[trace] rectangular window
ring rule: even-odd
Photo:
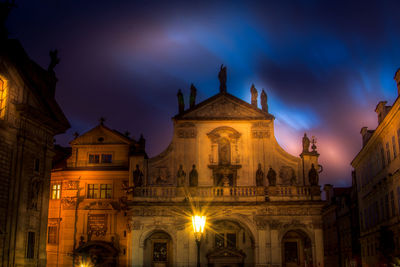
[[[57,226],[49,226],[48,229],[48,244],[57,244]]]
[[[400,215],[400,186],[398,186],[397,189],[397,195],[398,207],[398,211]]]
[[[34,161],[34,170],[35,172],[39,172],[40,170],[40,159],[37,159],[37,157]]]
[[[230,248],[236,248],[236,234],[234,233],[227,233],[227,247]]]
[[[110,154],[102,154],[101,157],[101,163],[112,163],[112,155]]]
[[[398,129],[397,132],[397,136],[399,149],[400,152],[400,129]]]
[[[388,164],[390,164],[391,160],[390,155],[390,150],[389,143],[386,143],[386,147],[387,159]]]
[[[385,168],[385,161],[384,150],[382,146],[381,149],[381,155],[382,169]]]
[[[385,217],[385,211],[383,198],[380,199],[381,213],[381,221],[384,221]]]
[[[393,151],[393,155],[395,159],[397,156],[396,141],[394,136],[392,136],[392,141]]]
[[[95,199],[98,198],[99,188],[98,189],[98,184],[88,184],[88,189],[87,198],[91,199]]]
[[[395,205],[394,194],[393,189],[390,193],[391,205],[391,216],[394,217],[395,215]]]
[[[93,164],[97,164],[100,163],[100,155],[98,154],[89,154],[89,163]]]
[[[60,199],[61,188],[61,184],[52,184],[51,191],[51,199],[56,200],[56,199]]]
[[[112,189],[111,184],[101,184],[100,187],[100,198],[103,199],[111,199],[112,195]]]
[[[215,247],[218,248],[223,248],[224,246],[224,234],[215,234]]]
[[[35,248],[35,233],[30,231],[28,233],[27,243],[26,258],[32,259],[34,258]]]
[[[385,214],[385,216],[386,214],[385,219],[388,220],[390,215],[389,216],[390,211],[389,206],[389,197],[387,193],[385,196],[385,211],[386,209]]]

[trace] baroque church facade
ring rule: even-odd
[[[62,266],[73,263],[90,263],[95,266],[196,266],[197,250],[191,218],[196,212],[206,216],[206,224],[200,245],[200,266],[288,266],[324,266],[323,239],[321,210],[323,206],[318,178],[321,167],[318,163],[318,153],[314,142],[304,135],[302,153],[298,156],[293,156],[280,147],[274,136],[274,116],[268,112],[267,96],[263,89],[261,96],[261,108],[258,107],[258,93],[255,87],[251,88],[252,99],[250,104],[228,93],[226,86],[226,68],[220,67],[220,92],[200,103],[195,104],[196,90],[192,85],[189,108],[185,109],[182,92],[178,92],[179,112],[173,119],[174,131],[171,143],[161,154],[149,159],[145,152],[145,142],[143,138],[137,141],[107,127],[102,123],[88,132],[75,138],[71,143],[71,154],[66,161],[53,169],[50,194],[47,256],[49,266]]]

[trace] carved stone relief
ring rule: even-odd
[[[88,235],[91,236],[95,235],[96,237],[105,235],[107,231],[107,214],[89,214],[88,217]]]
[[[178,138],[196,138],[197,134],[197,130],[196,129],[195,124],[187,122],[183,123],[176,126],[176,133]]]
[[[63,209],[69,210],[74,209],[76,208],[77,200],[77,198],[75,197],[65,197],[61,199],[61,201]]]
[[[266,122],[257,122],[253,124],[251,130],[251,134],[252,138],[258,139],[269,138],[270,138],[271,134],[270,123]]]
[[[77,190],[79,186],[79,181],[76,181],[71,180],[67,181],[64,181],[62,185],[64,187],[61,189],[66,190]]]
[[[297,181],[296,178],[295,172],[293,168],[289,166],[283,166],[280,168],[279,175],[279,176],[281,180],[281,184],[284,185],[295,185]]]

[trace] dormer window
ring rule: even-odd
[[[112,163],[112,154],[89,154],[89,164],[98,164],[102,163],[103,164]]]

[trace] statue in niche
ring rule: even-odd
[[[258,167],[258,168],[256,172],[256,186],[264,186],[264,173],[261,168],[261,164],[259,162]]]
[[[37,178],[32,178],[31,183],[30,191],[30,195],[29,208],[32,209],[37,210],[37,206],[39,199],[41,189],[42,181],[41,181]]]
[[[307,136],[305,132],[302,140],[303,149],[303,153],[307,153],[309,152],[310,140]]]
[[[196,88],[193,84],[193,82],[190,87],[190,108],[193,108],[195,105],[195,101],[197,93],[197,89]]]
[[[220,68],[220,70],[218,76],[220,83],[220,92],[227,92],[227,88],[226,84],[227,80],[227,69],[226,65],[224,68],[223,63]]]
[[[189,186],[192,187],[198,186],[198,173],[196,169],[196,165],[194,164],[193,163],[192,169],[189,174]]]
[[[133,172],[133,182],[135,187],[142,187],[143,185],[143,172],[139,169],[139,165],[136,165],[136,169]]]
[[[177,173],[177,185],[180,187],[185,186],[185,180],[186,174],[183,169],[183,167],[181,164]]]
[[[269,186],[275,186],[276,184],[276,172],[271,168],[273,167],[270,167],[268,172],[267,177],[269,184]]]
[[[309,178],[309,184],[313,186],[318,185],[319,180],[319,176],[317,170],[316,171],[315,167],[313,163],[311,166],[311,168],[308,174]]]
[[[222,165],[229,165],[230,163],[230,143],[226,138],[222,138],[219,142],[218,146],[218,150],[219,164]]]
[[[269,113],[268,112],[267,96],[267,95],[264,90],[265,89],[262,89],[261,96],[261,101],[262,111]]]
[[[254,85],[255,84],[252,84],[250,89],[251,95],[251,104],[256,107],[257,107],[257,100],[258,94],[257,90]]]
[[[177,94],[178,100],[178,104],[179,114],[183,113],[184,111],[184,101],[183,94],[181,90],[182,89],[179,89]]]

